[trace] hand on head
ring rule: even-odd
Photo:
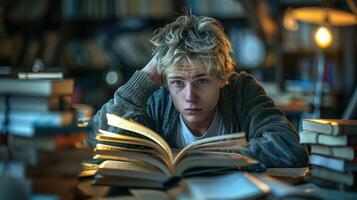
[[[150,75],[151,78],[156,84],[161,85],[162,83],[161,75],[159,74],[158,69],[158,62],[155,56],[153,56],[151,60],[147,63],[145,67],[140,70]]]

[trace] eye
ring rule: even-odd
[[[196,85],[199,86],[203,86],[207,84],[208,84],[209,80],[207,79],[200,79],[196,81]]]
[[[174,80],[170,82],[170,84],[176,87],[182,87],[184,85],[183,81],[179,80]]]

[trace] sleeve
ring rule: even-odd
[[[112,131],[118,131],[117,128],[111,127],[107,125],[106,113],[113,113],[125,118],[129,118],[149,127],[151,124],[146,112],[148,99],[158,87],[151,79],[148,75],[140,71],[136,71],[126,84],[118,88],[116,92],[114,93],[114,97],[102,106],[92,118],[89,123],[90,128],[89,139],[89,143],[91,146],[95,146],[96,142],[95,138],[98,132],[98,129],[102,129]]]
[[[240,119],[242,130],[246,132],[248,136],[248,152],[246,152],[263,163],[268,167],[300,167],[307,166],[308,162],[308,154],[305,146],[299,143],[299,137],[295,128],[290,123],[283,112],[276,107],[272,99],[267,96],[262,86],[258,84],[253,77],[249,75],[245,75],[241,83],[241,89],[242,100],[240,106]]]

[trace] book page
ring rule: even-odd
[[[153,168],[149,168],[144,165],[138,164],[141,162],[130,162],[122,161],[106,160],[101,163],[98,168],[97,174],[105,176],[119,176],[145,179],[155,181],[166,181],[169,177],[165,176],[162,172]]]
[[[144,161],[140,160],[138,160],[130,158],[124,156],[112,155],[96,154],[93,158],[98,160],[109,161],[118,161],[131,163],[138,166],[138,167],[142,167],[148,170],[157,171],[158,171],[163,174],[165,174],[164,173],[154,166]],[[170,174],[170,172],[168,176],[169,178]],[[166,177],[166,174],[165,175]]]
[[[161,170],[165,175],[170,176],[171,172],[169,171],[167,166],[161,158],[157,156],[152,156],[152,152],[146,153],[148,152],[129,151],[123,150],[119,148],[113,148],[109,145],[99,145],[101,146],[96,145],[98,146],[94,149],[94,153],[97,155],[105,155],[121,157],[139,161],[144,162]]]
[[[302,167],[298,168],[267,168],[267,170],[265,173],[271,176],[276,177],[282,177],[295,178],[299,178],[304,177],[309,174],[309,167]]]
[[[106,141],[116,143],[131,144],[143,146],[155,149],[159,154],[161,158],[163,158],[169,166],[171,162],[170,159],[165,151],[158,144],[151,141],[152,140],[147,140],[140,138],[112,132],[99,129],[97,130],[101,133],[96,136],[97,141]]]
[[[237,150],[241,150],[245,148],[246,148],[247,142],[245,137],[243,138],[231,140],[219,141],[197,145],[194,149],[194,151],[198,150],[203,151],[224,151],[233,150],[231,151]]]
[[[187,146],[179,152],[179,154],[175,157],[174,162],[175,163],[179,161],[184,155],[192,149],[193,149],[199,146],[200,145],[207,143],[210,143],[218,141],[229,140],[233,140],[243,138],[245,138],[245,133],[243,132],[239,133],[237,133],[231,134],[223,135],[212,137],[202,139],[195,142]]]
[[[108,125],[115,126],[115,127],[130,131],[137,133],[138,133],[151,139],[161,146],[167,154],[170,159],[170,162],[173,162],[173,158],[171,150],[169,146],[164,139],[162,139],[160,135],[148,128],[136,122],[128,120],[113,114],[108,113],[106,114],[108,121]]]
[[[200,171],[198,168],[204,169],[208,167],[226,169],[233,169],[238,171],[241,168],[258,164],[258,161],[242,155],[237,153],[217,152],[205,152],[197,152],[188,154],[182,159],[175,163],[175,167],[174,174],[175,176],[179,176],[185,173],[187,170],[196,168],[199,172]]]
[[[98,148],[98,149],[105,148],[109,148],[113,149],[113,151],[119,150],[120,151],[137,152],[147,153],[154,154],[156,153],[156,151],[150,148],[146,149],[134,148],[130,148],[118,146],[115,146],[108,144],[97,143],[95,148],[94,149],[94,150]]]

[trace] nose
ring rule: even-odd
[[[198,95],[196,94],[194,86],[191,84],[187,84],[185,88],[185,101],[190,103],[197,102],[198,98]]]

